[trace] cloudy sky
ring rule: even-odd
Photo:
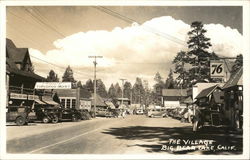
[[[7,37],[13,40],[17,47],[24,47],[29,48],[30,54],[37,74],[46,77],[50,69],[53,69],[61,78],[66,67],[70,65],[74,72],[74,76],[76,80],[81,80],[84,84],[87,79],[93,78],[93,60],[87,57],[93,55],[102,55],[104,58],[98,59],[97,72],[97,77],[102,79],[108,88],[111,83],[119,82],[119,78],[125,78],[133,84],[136,77],[140,77],[144,80],[148,80],[150,85],[154,84],[153,79],[156,72],[159,72],[165,79],[171,66],[171,61],[179,50],[186,50],[187,33],[190,29],[190,24],[194,21],[202,21],[207,31],[207,37],[211,38],[212,47],[209,49],[221,56],[235,56],[242,52],[242,7],[211,7],[205,6],[201,7],[197,6],[193,7],[141,6],[117,6],[93,7],[89,6],[61,7],[38,7],[7,7]]]

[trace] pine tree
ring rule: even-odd
[[[116,92],[115,88],[113,84],[111,84],[111,86],[109,88],[108,93],[108,97],[112,99],[116,98]]]
[[[101,79],[99,79],[95,82],[98,82],[96,83],[96,87],[97,95],[98,93],[101,97],[105,98],[109,97],[108,96],[105,85],[104,84]]]
[[[52,70],[50,70],[49,74],[46,79],[48,82],[59,82],[59,79],[56,73]]]
[[[237,55],[236,59],[232,68],[232,72],[231,75],[235,74],[243,65],[243,56],[244,55],[241,54]]]
[[[130,99],[131,98],[132,90],[132,86],[130,82],[126,81],[124,84],[123,95],[124,98],[126,98]]]
[[[79,88],[83,88],[83,86],[81,82],[82,81],[78,81],[76,84],[76,87]]]
[[[70,67],[69,65],[66,69],[62,78],[62,82],[70,82],[75,83],[76,82],[73,76],[73,71]]]
[[[173,73],[172,69],[170,69],[167,80],[166,81],[166,88],[171,89],[175,88],[174,87],[174,82]]]
[[[209,61],[211,57],[212,58],[213,54],[210,53],[206,50],[211,46],[210,39],[205,36],[206,31],[203,26],[202,22],[201,22],[196,21],[191,24],[191,28],[192,30],[188,32],[189,39],[187,43],[189,51],[188,52],[189,58],[189,62],[192,66],[192,67],[189,71],[189,75],[190,81],[195,82],[204,81],[204,80],[208,82],[211,81],[210,74],[210,65]]]
[[[144,95],[145,91],[143,87],[142,81],[141,79],[137,77],[136,80],[135,84],[133,86],[132,91],[133,95],[132,93],[133,100],[132,98],[133,103],[138,103],[142,104],[143,102]]]
[[[120,86],[119,87],[119,83],[116,83],[114,87],[115,89],[115,94],[117,98],[121,98],[122,96],[122,90]]]
[[[87,88],[89,92],[94,93],[94,85],[91,79],[89,79],[88,81],[87,79],[85,86],[86,84],[86,88]]]

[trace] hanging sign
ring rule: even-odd
[[[211,60],[210,63],[210,77],[213,78],[223,78],[225,74],[223,73],[225,72],[224,63],[223,61],[219,61]]]
[[[27,99],[27,95],[25,94],[14,93],[10,93],[10,99],[21,99],[26,100]]]
[[[35,89],[71,89],[71,82],[37,82],[35,86]]]

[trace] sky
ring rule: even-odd
[[[56,6],[25,6],[13,7],[7,7],[7,30],[6,35],[20,48],[29,48],[30,55],[37,74],[46,77],[52,68],[59,76],[60,80],[67,66],[70,66],[73,70],[75,79],[84,83],[89,79],[93,79],[93,60],[87,56],[98,55],[104,56],[97,60],[97,78],[102,78],[108,90],[111,83],[122,82],[118,79],[125,78],[133,84],[136,78],[139,77],[149,82],[151,87],[154,83],[154,76],[158,71],[165,80],[169,72],[169,69],[173,66],[171,62],[177,53],[182,50],[186,51],[187,32],[190,31],[190,24],[194,21],[202,21],[207,32],[205,35],[211,39],[212,46],[209,50],[214,52],[221,56],[235,56],[242,52],[242,8],[235,6],[191,6],[187,7],[161,6],[105,6],[105,8],[89,6],[72,6],[74,7]]]

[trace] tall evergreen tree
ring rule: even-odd
[[[183,87],[183,88],[191,86],[193,83],[198,82],[215,82],[219,80],[210,78],[210,60],[214,60],[218,59],[218,56],[213,52],[211,53],[207,50],[211,47],[210,38],[205,37],[205,33],[207,32],[204,28],[203,24],[200,22],[196,21],[191,24],[191,31],[188,32],[189,39],[187,43],[188,45],[188,51],[186,52],[182,51],[178,52],[176,57],[174,58],[173,62],[175,65],[175,69],[174,73],[178,74],[176,83],[177,82],[179,86],[177,87]]]
[[[83,86],[81,82],[82,81],[78,81],[76,84],[76,87],[79,88],[83,88]]]
[[[142,81],[141,79],[137,77],[136,80],[135,85],[134,83],[132,91],[133,95],[132,93],[133,100],[132,98],[133,103],[138,103],[142,104],[143,103],[144,93],[145,91],[143,87]]]
[[[213,80],[210,77],[210,65],[209,60],[215,58],[214,56],[216,56],[213,52],[213,55],[206,50],[211,46],[210,39],[205,36],[206,31],[203,26],[202,22],[200,22],[196,21],[191,24],[191,28],[192,30],[188,32],[189,39],[187,43],[189,51],[188,50],[189,59],[189,63],[193,66],[189,71],[189,73],[190,81],[194,82],[205,81],[209,82]]]
[[[113,84],[111,84],[111,86],[109,88],[108,93],[108,97],[112,99],[116,98],[116,92],[115,88]]]
[[[70,67],[69,65],[66,69],[62,78],[62,82],[70,82],[75,83],[76,82],[73,76],[73,71]]]
[[[114,87],[115,89],[115,93],[117,98],[121,98],[122,96],[122,90],[120,86],[119,87],[119,83],[116,83]]]
[[[174,82],[173,73],[172,69],[170,69],[167,80],[166,81],[166,88],[171,89],[175,88],[174,87]]]
[[[130,82],[126,81],[124,84],[123,95],[124,98],[126,98],[130,99],[131,98],[132,90],[132,86]]]
[[[59,79],[57,75],[54,71],[55,70],[50,70],[49,74],[46,79],[48,82],[59,82]]]
[[[157,72],[154,78],[155,82],[156,82],[154,86],[154,90],[156,94],[161,95],[162,90],[164,87],[164,83],[161,76],[159,72]]]
[[[85,86],[86,84],[86,88],[87,88],[89,92],[94,93],[94,85],[92,80],[90,78],[88,81],[87,79]]]
[[[101,79],[97,79],[96,87],[97,95],[98,93],[101,97],[105,98],[109,97],[108,96],[105,85],[102,81]]]
[[[244,55],[240,54],[238,55],[237,55],[236,59],[232,68],[232,74],[231,72],[232,75],[236,73],[243,65],[243,56]]]

